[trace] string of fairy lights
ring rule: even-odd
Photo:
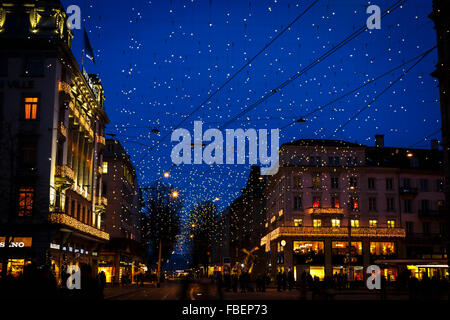
[[[434,41],[415,35],[421,32],[431,32],[432,28],[423,5],[414,0],[379,0],[382,9],[382,30],[369,30],[365,27],[367,2],[357,1],[353,4],[338,4],[334,1],[321,0],[308,2],[291,0],[243,1],[234,7],[226,6],[220,1],[179,0],[163,2],[121,3],[117,9],[125,19],[121,23],[125,32],[109,35],[104,32],[114,25],[103,17],[101,11],[102,1],[88,1],[86,23],[96,53],[97,67],[104,84],[107,98],[107,112],[112,120],[108,130],[116,135],[130,154],[139,174],[139,184],[148,185],[169,171],[169,181],[176,186],[186,201],[186,213],[197,202],[216,199],[218,207],[223,208],[238,196],[248,176],[249,165],[207,166],[173,166],[170,157],[172,143],[167,139],[175,128],[192,125],[189,119],[202,120],[206,126],[222,129],[238,125],[243,128],[281,128],[281,140],[290,141],[302,138],[327,138],[331,129],[345,125],[345,131],[339,130],[339,138],[350,141],[357,139],[369,145],[374,133],[382,132],[398,138],[409,138],[411,132],[406,124],[388,122],[386,118],[400,119],[408,113],[417,119],[416,124],[423,126],[422,138],[412,147],[436,135],[439,124],[439,113],[428,113],[422,107],[438,102],[437,93],[430,98],[430,92],[437,84],[429,75],[435,58],[423,57],[425,48],[431,48]],[[393,85],[389,85],[422,57],[423,61]],[[379,99],[372,107],[364,109],[378,95]],[[113,50],[121,52],[121,60],[112,54]],[[419,139],[420,130],[412,139]],[[354,116],[355,110],[365,111]]]

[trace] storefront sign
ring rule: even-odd
[[[9,248],[20,248],[31,247],[32,245],[32,238],[30,237],[14,237],[10,242]],[[0,237],[0,248],[4,248],[5,247],[6,239],[5,237]]]

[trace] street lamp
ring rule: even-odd
[[[169,178],[170,177],[170,173],[168,172],[164,172],[163,176],[165,177],[163,178]]]

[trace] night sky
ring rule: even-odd
[[[156,0],[150,1],[64,0],[64,7],[77,3],[82,9],[83,21],[96,55],[96,65],[84,58],[84,65],[89,73],[98,73],[103,83],[106,97],[106,111],[111,121],[106,132],[115,134],[130,154],[136,167],[141,186],[159,179],[167,169],[172,173],[168,181],[177,187],[189,210],[196,201],[219,199],[216,203],[222,209],[238,196],[248,177],[249,165],[190,165],[172,166],[170,155],[174,143],[170,143],[170,134],[178,124],[311,4],[313,0]],[[227,128],[275,129],[280,128],[388,71],[418,56],[436,44],[436,34],[428,15],[432,9],[431,0],[410,0],[381,20],[381,30],[366,31],[290,83],[281,90],[234,121]],[[375,134],[385,134],[386,146],[429,148],[429,142],[424,137],[440,139],[440,119],[437,81],[429,75],[438,61],[435,49],[368,107],[374,98],[417,61],[416,59],[373,83],[306,117],[307,123],[296,123],[280,131],[280,144],[302,138],[330,138],[335,130],[360,110],[366,108],[332,138],[373,145]],[[309,11],[208,102],[183,123],[182,127],[192,132],[194,119],[205,121],[204,130],[221,126],[312,62],[366,23],[368,16],[366,9],[369,4],[377,4],[383,12],[397,0],[320,0]],[[74,30],[73,52],[81,65],[83,30]],[[160,134],[150,132],[154,128],[160,129]]]

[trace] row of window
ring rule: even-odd
[[[378,212],[378,199],[375,197],[368,197],[368,210],[371,212]],[[395,212],[396,208],[395,204],[396,202],[394,197],[386,197],[386,212]],[[413,199],[403,199],[403,213],[413,213]],[[293,196],[293,210],[303,210],[303,201],[302,196]],[[348,205],[349,209],[354,210],[359,210],[359,200],[357,196],[350,196]],[[427,212],[431,209],[430,200],[426,199],[421,199],[423,200],[419,200],[419,210],[423,212]],[[340,203],[339,196],[333,195],[330,199],[332,208],[340,208]],[[313,203],[312,207],[317,208],[321,207],[321,196],[313,196]],[[439,199],[436,203],[436,207],[440,208],[444,207],[444,201]]]
[[[421,192],[426,192],[431,191],[428,179],[419,179],[418,185]],[[319,174],[312,177],[312,189],[322,189],[322,180]],[[385,178],[385,190],[390,191],[394,190],[394,178]],[[330,177],[330,185],[331,189],[339,189],[339,177]],[[358,186],[358,177],[349,177],[349,189],[356,189]],[[368,177],[368,190],[376,190],[376,178],[372,177]],[[294,188],[300,188],[304,187],[301,176],[294,176]],[[443,180],[437,178],[434,191],[439,192],[443,192]],[[408,178],[403,178],[403,189],[410,189],[412,185],[412,179]]]
[[[337,218],[333,218],[332,220],[331,218],[331,226],[334,227],[341,227],[341,219]],[[388,219],[386,222],[387,227],[390,228],[395,228],[396,226],[396,221],[393,219]],[[358,219],[351,219],[351,227],[355,228],[359,228],[360,226],[360,220]],[[295,219],[294,220],[294,226],[297,227],[303,227],[303,219],[299,218]],[[370,219],[369,222],[369,227],[375,228],[378,227],[378,220],[376,219]],[[313,219],[313,227],[322,227],[322,219]]]
[[[312,252],[318,255],[324,254],[324,241],[293,241],[293,251],[297,254],[308,254]],[[363,255],[363,246],[361,241],[357,241],[351,242],[351,248],[348,247],[348,242],[338,241],[332,241],[332,255],[346,255],[350,249],[352,255]],[[371,255],[392,255],[396,253],[396,247],[395,242],[375,242],[373,241],[369,243],[369,251]],[[282,246],[278,246],[278,251],[284,251]]]
[[[358,158],[353,156],[351,157],[346,157],[345,161],[341,161],[341,158],[338,156],[329,156],[328,158],[328,162],[327,162],[320,156],[309,156],[307,157],[301,157],[297,159],[297,164],[299,165],[322,166],[328,165],[329,166],[339,166],[343,165],[350,166],[356,166],[360,163],[359,162]]]
[[[28,56],[23,59],[22,76],[31,77],[42,77],[44,74],[44,61],[43,57],[39,56]],[[9,72],[8,64],[8,60],[6,56],[2,55],[0,57],[0,77],[7,77]]]
[[[30,217],[33,215],[35,194],[35,188],[26,186],[28,187],[22,187],[19,189],[18,212],[18,217]],[[82,204],[74,199],[66,201],[71,204],[70,209],[67,214],[82,222],[91,225],[92,223],[92,213],[91,208]]]

